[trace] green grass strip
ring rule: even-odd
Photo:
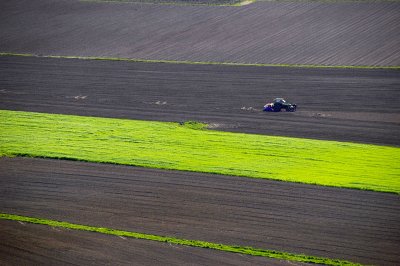
[[[329,186],[371,190],[383,192],[400,193],[400,148],[374,145],[283,137],[224,132],[204,129],[204,124],[188,123],[182,125],[178,123],[130,120],[40,113],[0,110],[0,156],[21,156],[66,159],[105,163],[110,163],[155,168],[200,172],[279,180]]]
[[[278,251],[262,249],[244,246],[235,246],[196,240],[181,239],[172,237],[162,236],[112,229],[108,228],[83,225],[66,222],[30,217],[10,214],[0,213],[0,219],[17,221],[63,228],[69,229],[86,231],[118,236],[162,242],[193,247],[205,248],[229,252],[237,253],[254,256],[259,256],[277,259],[284,260],[308,263],[313,263],[327,265],[360,265],[348,261],[336,259],[332,259],[320,257],[309,256],[301,254],[296,254]]]
[[[145,63],[158,63],[179,64],[202,65],[215,65],[238,66],[246,66],[269,67],[278,67],[301,68],[313,68],[346,69],[383,69],[400,70],[400,66],[361,66],[339,65],[324,65],[290,64],[275,64],[253,63],[222,62],[214,62],[192,61],[159,60],[138,59],[128,58],[104,57],[78,56],[52,55],[37,55],[33,54],[17,53],[1,52],[0,56],[13,56],[32,57],[49,58],[70,59],[93,60],[118,61],[136,62]]]

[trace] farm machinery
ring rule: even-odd
[[[263,111],[268,112],[279,112],[283,109],[287,111],[288,112],[295,112],[297,108],[297,105],[288,102],[282,98],[275,98],[272,103],[267,103],[264,107]]]

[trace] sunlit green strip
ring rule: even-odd
[[[254,256],[259,256],[277,259],[285,260],[308,263],[312,263],[328,265],[361,265],[343,260],[309,256],[301,254],[295,254],[271,250],[260,249],[251,247],[241,246],[234,246],[196,240],[181,239],[172,237],[154,235],[113,229],[109,228],[90,226],[58,221],[38,218],[17,215],[2,213],[0,213],[0,219],[9,220],[39,224],[76,230],[95,232],[104,234],[148,240],[168,243],[187,246],[206,248]]]
[[[105,118],[0,110],[0,156],[19,156],[52,158],[104,163],[110,163],[153,168],[218,174],[270,179],[319,185],[352,188],[400,194],[400,168],[398,163],[400,159],[400,148],[384,146],[294,138],[223,132],[204,129],[204,124],[194,122],[181,124],[177,123]]]
[[[350,69],[383,69],[400,70],[400,66],[361,66],[339,65],[327,65],[287,64],[275,64],[253,63],[247,63],[225,62],[211,62],[195,61],[155,60],[141,59],[127,58],[105,57],[79,56],[52,55],[40,55],[20,53],[15,53],[1,52],[0,56],[12,56],[33,57],[48,58],[71,59],[94,60],[117,61],[137,62],[144,63],[157,63],[180,64],[203,65],[215,65],[238,66],[247,66],[270,67],[279,67],[302,68],[323,68]]]

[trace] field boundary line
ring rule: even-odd
[[[164,236],[155,235],[115,229],[78,224],[61,221],[38,218],[4,213],[0,213],[0,219],[31,223],[36,224],[46,225],[54,227],[93,232],[117,236],[121,236],[138,239],[154,241],[186,246],[212,249],[222,251],[242,254],[254,256],[258,256],[284,260],[308,263],[313,263],[327,265],[362,265],[344,260],[310,256],[302,254],[297,254],[286,252],[256,248],[247,246],[238,246],[228,245],[197,240],[193,240]]]
[[[339,69],[381,69],[396,70],[400,70],[400,66],[372,66],[362,65],[358,66],[344,65],[318,65],[296,64],[278,64],[256,63],[248,63],[226,62],[200,61],[191,61],[169,60],[138,59],[132,58],[103,57],[87,56],[78,56],[56,55],[40,55],[25,53],[18,53],[0,52],[0,56],[9,56],[30,57],[45,58],[68,59],[93,60],[108,61],[123,61],[127,62],[148,63],[180,64],[197,65],[215,65],[234,66],[267,67],[274,67],[297,68],[316,68]]]
[[[154,5],[158,5],[179,6],[204,6],[225,7],[239,7],[251,4],[257,2],[257,0],[242,0],[232,4],[226,3],[216,4],[218,3],[191,3],[177,2],[173,2],[173,0],[169,2],[146,2],[123,0],[79,0],[82,2],[106,3],[114,3],[131,4],[135,4]]]
[[[230,4],[228,3],[216,4],[218,3],[193,3],[173,2],[173,0],[169,2],[146,2],[123,0],[78,0],[81,2],[107,3],[137,4],[152,5],[182,6],[200,6],[223,7],[239,7],[249,5],[257,2],[261,3],[270,2],[280,2],[284,3],[295,2],[305,3],[309,2],[324,3],[364,3],[385,2],[399,2],[400,0],[294,0],[296,1],[290,0],[242,0],[238,2]]]

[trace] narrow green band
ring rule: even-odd
[[[108,3],[123,3],[130,4],[128,3],[135,4],[157,5],[185,6],[207,6],[222,7],[226,6],[231,7],[238,7],[250,4],[255,2],[257,0],[250,0],[232,1],[230,4],[228,1],[225,3],[207,3],[206,1],[203,3],[197,3],[187,2],[189,3],[181,2],[173,1],[173,0],[166,2],[168,1],[162,2],[152,1],[144,2],[146,1],[124,0],[79,0],[82,2]]]
[[[24,216],[2,213],[0,213],[0,219],[17,221],[45,225],[70,229],[94,232],[105,234],[155,241],[187,246],[205,248],[242,254],[255,256],[259,256],[277,259],[300,262],[321,264],[328,265],[360,265],[348,261],[342,260],[319,257],[309,256],[301,254],[295,254],[271,250],[260,249],[251,247],[239,246],[234,246],[215,243],[203,241],[182,239],[171,237],[154,235],[113,229],[108,228],[83,225],[66,222],[44,219]]]
[[[104,57],[82,56],[76,56],[54,55],[38,55],[32,54],[16,53],[0,52],[0,56],[12,56],[31,57],[50,58],[71,59],[94,60],[117,61],[137,62],[144,63],[157,63],[180,64],[205,65],[215,65],[238,66],[246,66],[269,67],[279,67],[302,68],[318,68],[357,69],[383,69],[400,70],[400,66],[369,66],[333,65],[327,65],[287,64],[277,64],[255,63],[248,63],[226,62],[220,62],[190,61],[168,60],[154,60],[146,59],[124,58]]]

